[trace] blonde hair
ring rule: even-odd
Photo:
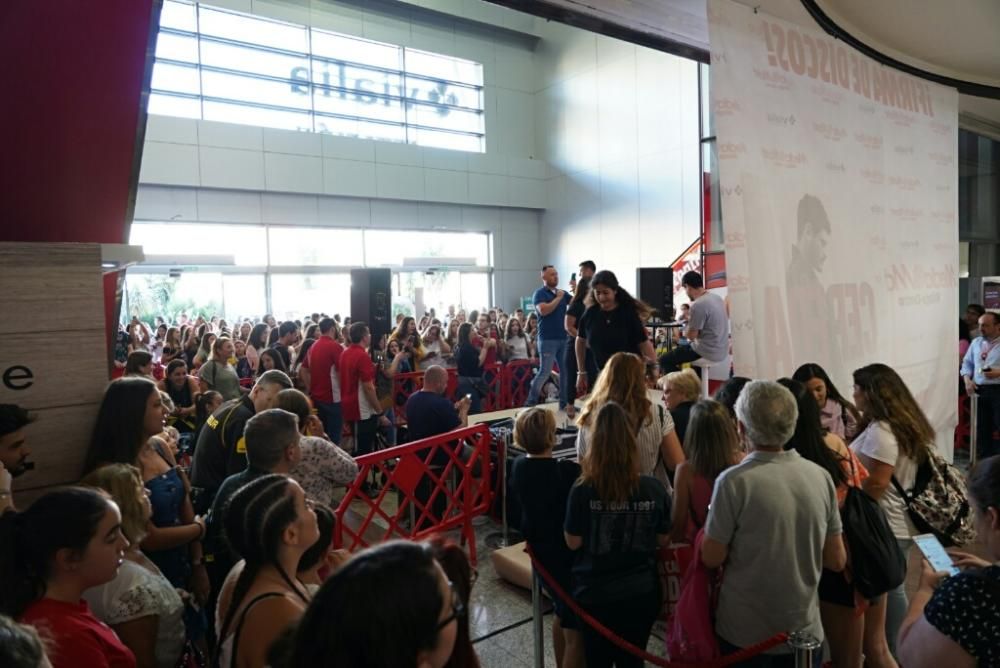
[[[639,486],[639,461],[633,426],[630,419],[622,406],[615,402],[608,402],[598,409],[590,439],[590,446],[581,463],[582,472],[578,484],[588,483],[593,486],[599,499],[606,502],[626,502]]]
[[[685,455],[695,472],[710,482],[733,463],[735,453],[740,451],[740,442],[732,419],[727,408],[719,402],[709,399],[701,399],[692,407],[684,442]]]
[[[577,425],[591,427],[600,408],[608,402],[614,402],[620,405],[632,423],[631,432],[635,436],[650,419],[652,403],[647,396],[645,378],[645,366],[641,358],[632,353],[618,352],[611,356],[601,373],[589,398],[584,406]]]
[[[514,441],[530,454],[537,455],[542,454],[554,446],[556,441],[556,422],[553,412],[540,407],[533,407],[520,414],[515,422]]]
[[[665,376],[665,388],[668,384],[673,392],[677,392],[687,401],[697,401],[701,392],[701,381],[697,374],[689,368],[681,371],[677,371],[669,373]]]
[[[122,532],[129,541],[134,544],[142,541],[146,535],[148,520],[142,499],[145,494],[143,482],[138,468],[130,464],[117,463],[102,466],[89,474],[80,482],[84,485],[101,489],[108,493],[117,505],[121,513],[122,521]]]

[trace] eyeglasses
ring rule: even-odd
[[[440,631],[453,621],[464,618],[466,614],[466,608],[453,583],[450,580],[448,583],[452,598],[451,605],[452,613],[437,624],[436,631]]]

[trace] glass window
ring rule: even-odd
[[[265,275],[261,274],[222,274],[223,299],[225,316],[230,323],[243,318],[257,319],[263,316],[267,311],[266,300]]]
[[[721,207],[721,194],[717,148],[717,142],[713,140],[707,140],[702,143],[703,188],[707,190],[704,205],[705,225],[709,239],[708,251],[723,251],[725,243]]]
[[[345,229],[308,227],[304,228],[271,226],[269,230],[270,256],[270,263],[275,266],[358,266],[363,255],[362,231],[358,229]]]
[[[201,34],[256,45],[304,53],[308,53],[308,32],[305,26],[298,25],[200,6],[199,13],[199,26]]]
[[[475,62],[407,48],[405,49],[406,69],[407,73],[422,74],[431,77],[472,84],[478,86],[483,84],[482,65]]]
[[[182,97],[166,94],[152,93],[149,98],[149,113],[188,118],[201,118],[202,111],[200,98],[194,98]]]
[[[197,223],[192,224],[165,222],[135,222],[131,227],[129,244],[142,246],[145,254],[166,256],[233,255],[235,266],[265,266],[267,262],[266,235],[264,226],[220,225]]]
[[[158,36],[155,55],[159,59],[167,59],[186,62],[194,64],[198,64],[198,41],[195,35],[179,35],[174,33],[162,32]]]
[[[292,79],[298,67],[304,72],[308,72],[309,60],[305,55],[289,55],[256,49],[234,44],[209,40],[201,40],[201,62],[203,66],[212,67],[285,79]],[[288,89],[291,84],[282,84]]]
[[[444,270],[430,272],[398,272],[394,274],[395,300],[410,307],[407,312],[415,316],[418,308],[422,307],[420,314],[432,308],[440,315],[447,313],[448,304],[461,305],[461,284],[459,272]]]
[[[191,32],[196,32],[197,28],[196,9],[194,4],[172,0],[165,0],[162,7],[160,15],[160,28],[171,28]]]
[[[351,282],[349,273],[334,273],[318,274],[274,274],[270,275],[271,285],[271,297],[273,313],[277,319],[290,319],[301,318],[303,314],[317,312],[349,314],[350,310],[350,294]]]
[[[126,273],[125,286],[129,315],[134,315],[147,322],[152,322],[156,316],[164,316],[175,322],[179,314],[185,313],[193,320],[198,314],[209,318],[214,315],[223,313],[222,274],[214,272],[185,271],[178,278],[162,274],[135,273],[133,269]]]
[[[203,102],[205,120],[210,120],[272,128],[302,131],[312,131],[312,118],[308,112],[246,106],[239,104],[207,100]]]
[[[365,264],[369,267],[414,265],[415,261],[422,265],[422,259],[432,260],[429,264],[433,264],[433,258],[465,258],[474,260],[476,266],[489,266],[488,234],[482,233],[440,232],[400,230],[380,230],[370,229],[365,231]]]
[[[490,276],[486,273],[462,273],[460,278],[461,286],[461,299],[460,304],[467,308],[483,309],[487,307],[491,304],[490,293]]]
[[[339,34],[304,26],[176,0],[166,0],[162,13],[152,85],[154,92],[204,96],[202,105],[158,97],[150,103],[150,112],[206,119],[284,129],[302,130],[476,152],[484,151],[483,69],[480,63]]]

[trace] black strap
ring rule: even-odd
[[[662,451],[662,442],[657,450],[658,456],[657,462],[654,467],[654,471],[662,465],[665,476],[667,471],[663,458]],[[660,430],[661,432],[664,422],[664,408],[662,404],[657,404],[660,423]]]
[[[230,659],[230,668],[235,668],[238,651],[240,635],[247,616],[251,608],[259,602],[264,599],[284,596],[284,593],[274,592],[268,592],[259,595],[252,599],[244,608],[241,612],[233,637],[232,651]]]

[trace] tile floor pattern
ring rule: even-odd
[[[482,668],[535,668],[531,596],[529,591],[508,583],[497,575],[493,568],[490,556],[492,550],[485,539],[500,530],[499,525],[491,521],[476,528],[478,558],[478,579],[472,591],[469,614],[470,634]],[[545,629],[545,668],[556,668],[551,639],[552,613],[544,615]],[[653,654],[665,656],[662,633],[655,630],[646,649]]]

